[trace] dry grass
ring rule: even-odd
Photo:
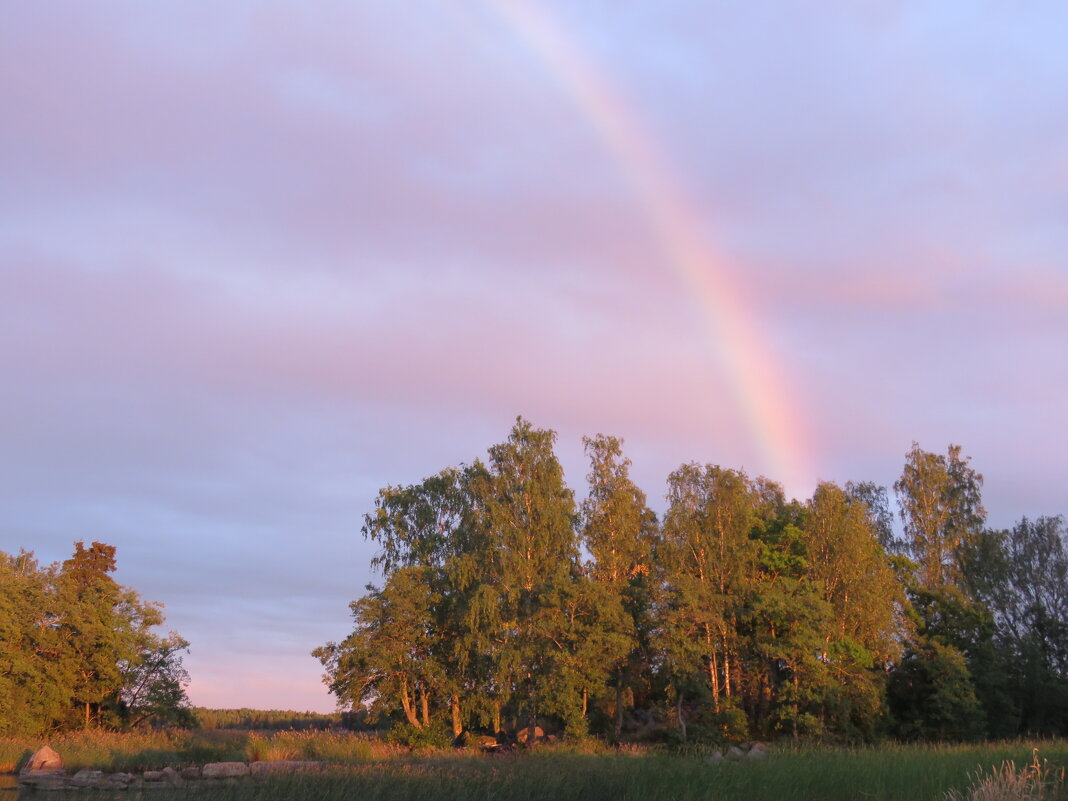
[[[387,743],[376,737],[358,735],[346,732],[288,732],[284,731],[269,734],[249,733],[246,748],[246,757],[250,761],[312,760],[352,764],[389,759],[407,753],[407,749]]]
[[[1001,765],[986,772],[980,771],[972,775],[972,785],[964,791],[953,789],[946,794],[946,801],[1053,801],[1060,798],[1064,792],[1065,768],[1051,769],[1047,760],[1040,761],[1037,747],[1032,750],[1032,761],[1018,770],[1013,760],[1004,761]]]

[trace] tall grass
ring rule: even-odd
[[[70,767],[128,768],[141,761],[145,767],[229,759],[318,759],[336,764],[322,773],[245,780],[234,787],[198,787],[197,801],[312,801],[350,801],[354,798],[394,801],[471,801],[478,798],[499,801],[669,801],[979,801],[1068,801],[1062,786],[1042,796],[995,796],[973,792],[982,777],[1001,776],[1022,774],[1014,765],[1034,766],[1034,747],[1042,758],[1041,779],[1031,772],[1031,786],[1054,787],[1050,780],[1068,764],[1068,743],[1062,741],[1001,743],[976,746],[888,746],[858,749],[773,748],[767,759],[712,763],[706,756],[631,750],[624,754],[578,745],[543,746],[528,753],[488,756],[469,751],[412,752],[348,733],[275,733],[201,732],[109,735],[91,733],[65,736],[51,741]],[[153,790],[155,801],[187,800],[189,791]],[[0,754],[9,753],[12,741],[0,741]],[[210,754],[210,759],[189,759],[196,753]]]
[[[281,732],[262,734],[254,732],[249,734],[246,749],[246,757],[250,761],[310,760],[353,764],[392,758],[407,753],[407,749],[386,743],[377,737],[357,735],[345,732]]]
[[[241,760],[244,756],[247,734],[239,732],[187,731],[144,731],[119,733],[102,730],[84,730],[33,738],[0,738],[0,772],[14,772],[40,746],[49,745],[60,754],[67,769],[74,770],[85,768],[132,771],[160,768],[169,765],[178,766],[216,761]]]
[[[988,771],[976,771],[971,786],[964,791],[955,789],[947,793],[946,801],[1051,801],[1065,795],[1065,768],[1051,768],[1047,760],[1040,760],[1037,746],[1033,752],[1031,763],[1017,769],[1015,762],[1011,760],[1003,762],[1000,767],[992,768]]]

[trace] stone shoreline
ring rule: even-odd
[[[324,762],[290,760],[273,762],[221,762],[183,768],[179,770],[171,767],[139,773],[119,772],[108,773],[100,770],[82,769],[72,774],[60,769],[40,769],[25,771],[18,775],[18,786],[41,790],[71,790],[86,789],[115,790],[169,788],[234,784],[241,778],[322,770]]]

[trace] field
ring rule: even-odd
[[[776,749],[764,760],[712,764],[701,754],[682,755],[653,752],[616,753],[601,747],[544,746],[533,751],[492,757],[457,751],[413,753],[349,734],[197,732],[175,733],[65,735],[50,740],[70,767],[133,769],[229,760],[321,759],[335,764],[322,773],[243,781],[233,786],[197,789],[193,796],[201,801],[318,799],[343,801],[379,799],[443,801],[480,799],[565,801],[569,799],[655,801],[705,799],[720,801],[942,801],[951,790],[966,791],[979,772],[988,772],[1010,759],[1019,769],[1031,763],[1034,747],[1053,774],[1068,764],[1068,743],[1062,741],[1020,742],[967,746],[888,746],[854,750],[824,748]],[[20,757],[37,743],[0,740],[0,768],[11,771]],[[156,790],[151,796],[161,801],[190,797],[189,790]],[[1068,801],[1064,788],[1045,797]],[[1028,801],[1019,792],[1015,801]],[[984,801],[1003,801],[988,795]]]

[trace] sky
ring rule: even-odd
[[[663,511],[666,476],[684,462],[712,463],[770,477],[803,501],[821,480],[894,482],[914,441],[934,452],[958,442],[982,475],[990,525],[1067,512],[1068,345],[1068,5],[1060,2],[684,2],[680,0],[414,0],[410,2],[11,2],[0,26],[0,551],[33,550],[44,563],[67,558],[78,540],[116,545],[119,581],[167,607],[167,625],[191,640],[189,697],[198,706],[333,710],[311,650],[352,630],[348,605],[375,578],[360,527],[380,487],[407,483],[485,455],[520,416],[558,433],[557,451],[578,499],[585,495],[582,435],[618,435],[653,508]]]

